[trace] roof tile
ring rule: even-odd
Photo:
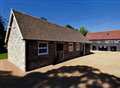
[[[88,40],[115,40],[120,39],[120,30],[114,30],[112,31],[100,32],[88,33],[86,37],[87,37]]]
[[[67,28],[54,24],[50,23],[47,21],[42,20],[38,18],[25,14],[14,10],[13,12],[17,21],[17,22],[19,26],[24,39],[33,40],[43,40],[58,41],[74,42],[86,42],[87,40],[83,35],[78,32],[71,29]]]

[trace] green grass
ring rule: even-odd
[[[0,53],[0,60],[5,59],[7,59],[7,53]]]

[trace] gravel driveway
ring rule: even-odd
[[[120,88],[120,52],[99,52],[97,51],[93,54],[84,56],[73,59],[56,65],[52,65],[48,66],[38,69],[36,69],[30,72],[24,73],[26,72],[23,72],[12,64],[8,62],[6,61],[8,60],[1,60],[0,63],[0,88]],[[9,85],[6,85],[7,84]]]
[[[93,51],[94,54],[88,55],[81,57],[76,58],[62,63],[58,64],[54,66],[51,65],[51,66],[44,67],[40,69],[35,70],[35,71],[46,72],[49,70],[55,69],[59,68],[63,66],[76,66],[81,65],[90,66],[98,69],[102,71],[103,72],[107,73],[120,77],[120,52],[108,52],[110,51],[104,52],[105,51],[99,52],[101,51],[95,51],[95,52]]]

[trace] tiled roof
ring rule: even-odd
[[[88,40],[116,40],[120,39],[120,30],[115,30],[111,31],[99,32],[88,33],[86,37],[87,37]]]
[[[71,29],[67,28],[54,24],[47,22],[49,21],[42,20],[39,18],[34,17],[20,12],[13,10],[13,13],[16,19],[21,31],[23,38],[27,40],[42,40],[57,41],[75,42],[88,42],[86,38],[81,34],[78,32]]]

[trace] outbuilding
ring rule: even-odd
[[[111,30],[113,31],[108,31],[98,32],[88,33],[86,37],[90,42],[91,40],[91,48],[92,50],[105,51],[120,51],[120,30]]]
[[[90,52],[90,43],[83,35],[76,31],[71,29],[67,28],[51,23],[46,20],[45,20],[28,15],[24,13],[19,12],[14,10],[11,10],[9,21],[8,25],[7,32],[5,40],[7,46],[8,52],[8,61],[9,61],[14,64],[18,67],[24,71],[27,71],[36,68],[46,66],[52,64],[60,63],[61,62],[67,60],[84,55],[89,54]]]

